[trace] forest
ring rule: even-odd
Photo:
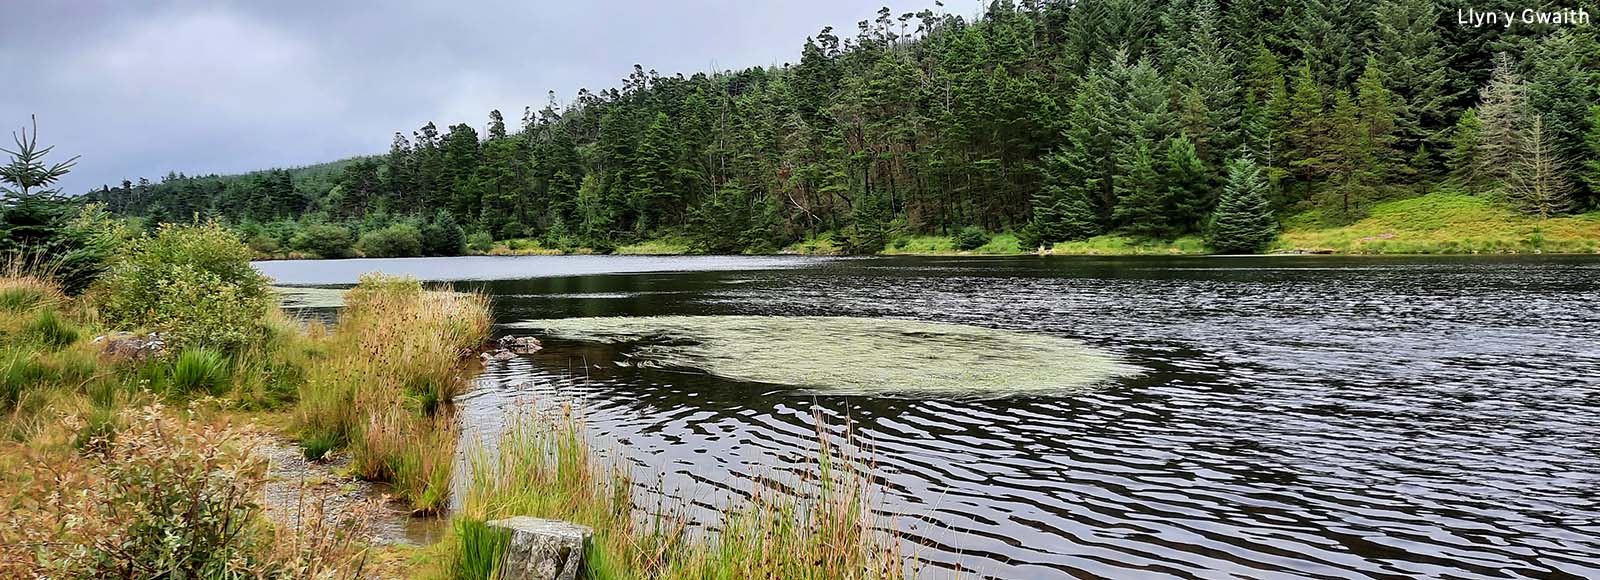
[[[510,120],[491,110],[484,125],[461,123],[396,132],[389,153],[294,170],[277,169],[238,176],[169,176],[105,186],[82,197],[149,224],[216,219],[240,231],[259,254],[295,252],[325,257],[456,254],[494,240],[531,239],[547,248],[604,251],[661,235],[688,237],[700,253],[773,252],[797,241],[827,237],[848,253],[875,253],[900,235],[1012,232],[1023,250],[1109,233],[1155,239],[1202,235],[1215,252],[1263,251],[1286,215],[1309,215],[1330,226],[1359,219],[1375,203],[1444,190],[1482,196],[1536,218],[1586,211],[1600,203],[1600,46],[1590,25],[1469,26],[1456,23],[1463,1],[1356,0],[997,0],[973,18],[938,9],[897,15],[884,8],[849,35],[828,27],[804,40],[797,63],[732,71],[666,75],[637,64],[615,89],[581,89],[565,104],[551,91],[545,104]],[[1489,2],[1472,8],[1512,10],[1511,4]]]

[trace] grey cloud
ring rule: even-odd
[[[409,131],[426,122],[482,124],[489,110],[497,107],[515,120],[524,106],[542,106],[547,90],[569,100],[579,88],[611,88],[638,63],[667,74],[779,64],[797,59],[804,38],[831,24],[845,37],[884,4],[899,13],[932,7],[932,0],[854,2],[849,0],[779,1],[684,0],[594,3],[397,1],[363,3],[296,0],[248,2],[134,1],[3,2],[0,22],[12,23],[0,41],[0,74],[8,86],[0,91],[0,128],[18,128],[37,112],[44,138],[61,155],[82,154],[82,161],[64,185],[70,193],[142,176],[156,178],[170,170],[198,174],[298,165],[385,151],[393,131]]]

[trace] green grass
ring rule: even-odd
[[[637,243],[620,246],[616,248],[614,253],[625,255],[679,255],[692,253],[692,240],[686,236],[675,234],[667,234],[662,236],[642,241]]]
[[[835,255],[843,253],[843,247],[834,232],[825,232],[789,245],[780,251],[780,253],[787,254],[814,255]]]
[[[1306,250],[1366,254],[1454,254],[1511,252],[1586,253],[1600,252],[1600,212],[1541,220],[1520,214],[1485,197],[1449,192],[1438,192],[1418,197],[1381,203],[1373,207],[1367,216],[1345,226],[1319,227],[1328,220],[1315,209],[1285,219],[1285,230],[1273,247],[1277,251]]]
[[[894,239],[882,253],[886,255],[1016,255],[1022,253],[1016,235],[1007,231],[990,236],[986,243],[974,249],[965,251],[958,249],[956,237],[935,235],[913,235]]]
[[[23,336],[51,350],[58,350],[75,342],[81,338],[81,332],[57,313],[55,309],[40,309],[34,315],[23,327]]]
[[[173,364],[169,386],[177,395],[184,396],[199,394],[218,395],[231,384],[230,360],[221,353],[207,348],[191,348],[181,352]]]
[[[1202,238],[1195,236],[1183,236],[1171,241],[1141,238],[1118,234],[1108,234],[1077,241],[1057,243],[1051,250],[1055,255],[1166,255],[1203,254],[1209,251]]]

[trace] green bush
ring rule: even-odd
[[[251,251],[233,234],[216,223],[177,226],[165,223],[155,235],[134,241],[129,256],[115,267],[106,281],[102,311],[110,323],[126,328],[144,328],[162,333],[170,350],[201,346],[230,351],[261,338],[266,330],[262,320],[274,298],[268,287],[267,280],[250,265]]]
[[[988,243],[990,239],[989,235],[980,228],[976,226],[968,226],[961,229],[956,238],[956,246],[958,250],[965,251],[971,251],[983,246]]]
[[[488,232],[476,232],[467,237],[467,247],[474,252],[487,252],[495,246],[493,238]]]
[[[349,257],[352,253],[354,239],[350,230],[343,226],[332,224],[313,224],[304,227],[292,237],[291,246],[298,251],[307,252],[322,258],[338,258]]]
[[[448,211],[440,210],[433,218],[421,227],[423,253],[430,256],[457,256],[463,254],[466,248],[466,237],[464,231]]]
[[[203,348],[192,348],[182,352],[174,362],[169,386],[178,395],[206,394],[217,395],[224,391],[230,382],[230,363],[225,356],[214,350]]]
[[[80,331],[62,318],[55,309],[41,309],[24,325],[23,332],[28,339],[49,349],[56,350],[76,342],[81,336]]]
[[[408,257],[422,255],[422,236],[417,227],[406,223],[400,223],[363,234],[358,245],[366,257]]]

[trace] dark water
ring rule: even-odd
[[[683,314],[839,315],[949,322],[1075,338],[1117,354],[1144,371],[1084,395],[925,399],[833,397],[771,385],[736,383],[697,373],[617,366],[627,347],[553,341],[539,354],[491,366],[462,404],[468,423],[492,431],[508,408],[581,400],[595,435],[703,507],[750,487],[749,478],[791,466],[814,447],[813,411],[839,422],[847,415],[873,445],[885,490],[883,507],[937,577],[961,570],[971,577],[1600,577],[1600,259],[1577,257],[1459,258],[1046,258],[1020,257],[716,262],[717,271],[568,275],[487,282],[500,322],[554,317]],[[516,277],[601,269],[609,258],[567,258],[584,264],[501,267]],[[295,263],[274,263],[269,271],[286,283],[329,281],[295,278]],[[460,280],[450,260],[409,266]],[[701,263],[653,258],[692,271]]]

